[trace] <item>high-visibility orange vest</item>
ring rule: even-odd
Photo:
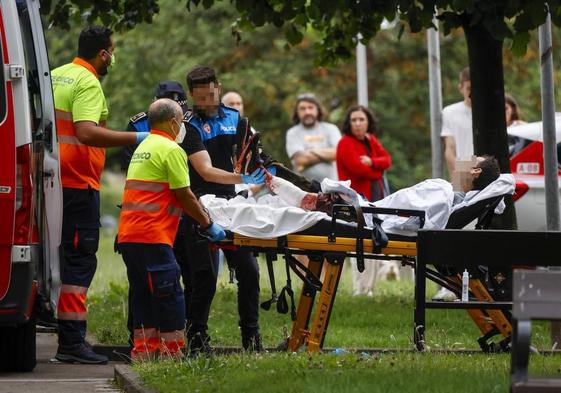
[[[173,245],[182,211],[181,205],[173,193],[172,189],[181,188],[189,186],[189,178],[187,166],[187,156],[181,147],[166,133],[152,129],[150,134],[137,148],[132,157],[128,172],[123,196],[118,235],[118,243],[132,242],[137,243],[156,243]]]
[[[83,145],[78,139],[75,132],[74,123],[81,121],[90,121],[102,126],[105,125],[108,114],[106,102],[95,68],[83,59],[75,58],[73,62],[54,69],[51,73],[55,108],[57,133],[60,151],[61,179],[63,187],[70,188],[86,189],[90,187],[99,191],[101,174],[105,161],[105,148]]]

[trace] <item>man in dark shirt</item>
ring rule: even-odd
[[[235,150],[236,132],[240,117],[237,110],[220,105],[220,86],[213,69],[206,67],[196,67],[186,75],[189,93],[193,101],[193,113],[186,121],[187,134],[182,146],[187,152],[192,191],[198,196],[210,194],[228,198],[235,196],[234,184],[263,184],[265,176],[265,169],[257,169],[250,174],[237,174],[233,172],[233,154]],[[218,268],[217,253],[211,249],[209,242],[198,233],[196,223],[188,217],[183,216],[174,246],[176,257],[181,267],[185,290],[187,325],[187,337],[191,354],[211,351],[207,329],[207,323],[211,304],[215,293]],[[262,350],[258,321],[259,301],[259,271],[256,259],[249,251],[224,251],[229,266],[235,270],[238,283],[238,308],[243,347],[247,350]]]

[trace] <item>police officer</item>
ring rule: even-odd
[[[119,247],[126,265],[129,282],[134,331],[134,344],[130,357],[135,361],[153,359],[158,356],[174,356],[184,347],[185,317],[184,295],[180,283],[180,269],[174,257],[172,247],[182,211],[186,212],[212,241],[221,241],[225,236],[223,229],[211,221],[191,191],[186,155],[176,142],[181,142],[185,134],[182,109],[174,100],[160,99],[152,103],[147,114],[152,128],[149,135],[134,152],[127,175],[122,204],[118,236]]]
[[[108,109],[99,78],[107,74],[110,67],[115,64],[115,46],[110,29],[102,26],[89,26],[82,31],[79,38],[77,57],[71,62],[55,69],[51,72],[55,107],[57,132],[60,151],[61,178],[63,189],[63,213],[61,275],[62,284],[57,309],[59,346],[55,357],[60,361],[99,364],[107,362],[107,357],[94,353],[85,343],[87,318],[86,295],[97,266],[96,252],[98,248],[100,223],[99,202],[100,177],[105,161],[105,147],[124,146],[142,141],[147,136],[148,132],[118,132],[106,128]]]
[[[154,95],[154,100],[162,98],[168,98],[177,102],[181,107],[184,114],[188,112],[188,106],[186,94],[182,86],[179,82],[171,80],[166,81],[160,81],[156,87]],[[142,132],[150,132],[150,126],[146,112],[140,112],[130,118],[129,122],[126,128],[127,131]],[[125,171],[127,170],[133,153],[139,144],[134,144],[124,147],[121,157],[121,168]]]
[[[249,184],[260,184],[264,182],[265,173],[264,169],[256,169],[250,174],[233,174],[232,156],[239,117],[238,111],[220,104],[220,88],[214,70],[208,67],[197,67],[188,73],[186,78],[190,96],[193,101],[193,115],[188,118],[186,138],[182,146],[188,154],[192,190],[198,196],[210,194],[228,198],[235,196],[234,185],[242,183]],[[211,351],[207,329],[207,323],[211,304],[215,293],[218,269],[216,252],[210,250],[208,241],[197,234],[195,228],[196,224],[189,217],[183,216],[174,247],[178,262],[181,266],[185,287],[187,318],[187,336],[191,353],[206,352]],[[259,301],[259,269],[255,258],[249,251],[224,251],[229,267],[235,269],[238,285],[238,308],[243,347],[248,350],[262,350],[258,319]]]

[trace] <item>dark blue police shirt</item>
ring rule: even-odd
[[[234,168],[233,161],[237,127],[240,117],[239,112],[232,108],[220,104],[217,115],[210,118],[203,118],[194,113],[187,121],[186,130],[187,131],[185,139],[182,145],[188,156],[203,150],[207,150],[212,162],[212,166],[232,173]],[[188,160],[191,184],[191,188],[196,195],[213,194],[220,196],[231,196],[235,195],[235,190],[234,185],[229,185],[207,182],[200,176]]]

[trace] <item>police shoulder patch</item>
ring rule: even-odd
[[[130,118],[130,121],[134,123],[146,117],[148,117],[147,116],[146,112],[141,112],[135,115]]]
[[[189,110],[184,114],[184,118],[186,122],[190,122],[194,117],[194,115],[193,111]]]

